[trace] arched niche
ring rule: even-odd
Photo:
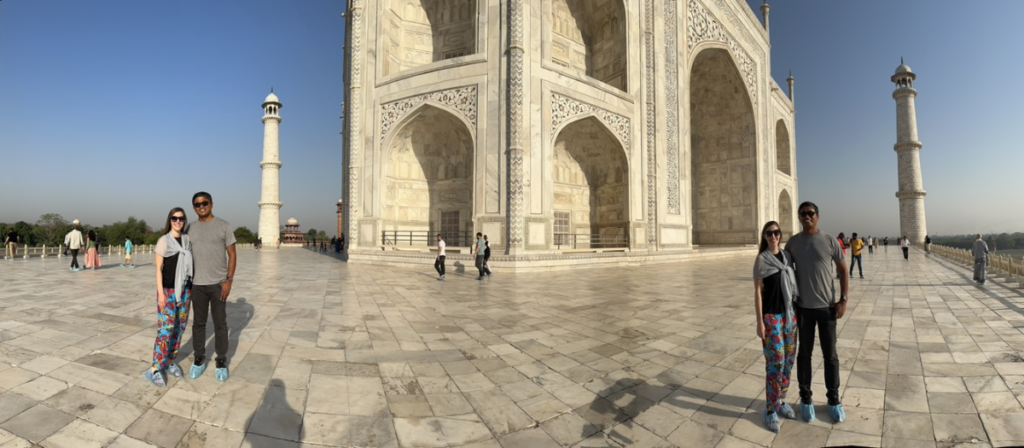
[[[755,116],[748,93],[736,66],[726,49],[708,48],[699,52],[692,63],[690,82],[693,240],[695,244],[756,244],[759,231],[757,220],[757,173]]]
[[[792,176],[792,153],[790,145],[790,136],[785,123],[781,118],[776,122],[776,147],[777,169],[783,173]]]
[[[628,165],[622,145],[599,120],[593,117],[586,117],[568,124],[559,133],[554,144],[554,180],[555,244],[564,248],[567,244],[574,243],[576,248],[626,246],[629,220],[628,193]]]
[[[477,0],[385,0],[385,16],[382,23],[381,50],[383,54],[385,76],[393,75],[401,71],[443,60],[476,53]]]
[[[626,33],[626,15],[623,0],[552,0],[552,16],[550,21],[551,49],[551,61],[562,66],[575,69],[591,77],[623,91],[627,90],[627,67],[628,57]]]
[[[787,241],[793,234],[795,230],[794,223],[794,213],[792,200],[788,191],[784,190],[780,193],[778,201],[778,220],[780,228],[783,234],[782,237],[783,242]]]
[[[462,235],[473,229],[473,139],[465,124],[451,113],[430,105],[425,105],[412,112],[385,142],[386,163],[382,172],[381,205],[384,231],[412,231],[432,235],[442,232],[449,244],[454,246],[470,244]]]

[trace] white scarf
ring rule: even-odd
[[[181,234],[181,241],[180,245],[170,232],[164,236],[168,248],[162,257],[167,258],[177,255],[179,255],[176,266],[174,291],[179,301],[184,301],[184,294],[183,285],[191,282],[193,275],[193,257],[191,244],[187,234]]]
[[[795,274],[791,257],[784,251],[779,250],[783,257],[783,261],[781,261],[769,250],[765,250],[759,254],[755,262],[753,273],[754,279],[764,279],[781,271],[781,287],[784,301],[786,308],[786,320],[793,314],[793,303],[799,294],[798,287],[795,278]]]

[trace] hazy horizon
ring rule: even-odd
[[[283,103],[281,133],[281,220],[296,217],[303,231],[313,228],[334,234],[342,181],[343,30],[343,2],[316,0],[306,2],[252,1],[155,3],[118,0],[99,2],[54,1],[0,1],[0,116],[0,222],[35,222],[46,212],[98,226],[134,217],[159,228],[171,207],[189,208],[192,194],[203,189],[214,195],[216,216],[256,231],[259,211],[263,133],[260,105],[272,86]],[[1013,181],[1024,166],[1024,154],[1016,131],[1024,121],[1024,84],[1003,80],[1024,71],[1019,45],[1024,34],[1015,21],[1024,14],[1024,2],[992,0],[982,8],[952,8],[926,1],[845,3],[796,0],[771,5],[772,76],[783,87],[791,69],[796,81],[795,149],[799,182],[798,199],[814,201],[822,208],[821,228],[833,234],[898,235],[895,105],[889,80],[902,56],[917,74],[917,109],[929,233],[946,235],[1024,231],[1024,204]],[[761,0],[748,0],[758,17]]]

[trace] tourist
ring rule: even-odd
[[[216,369],[215,376],[218,381],[227,381],[229,374],[227,366],[228,338],[228,328],[226,318],[226,302],[231,290],[237,262],[235,240],[231,225],[227,221],[214,217],[212,196],[206,192],[198,192],[193,196],[192,203],[198,217],[197,221],[189,224],[186,230],[192,242],[196,268],[192,295],[195,317],[192,337],[194,352],[194,362],[190,372],[190,378],[197,379],[206,371],[206,334],[207,316],[212,313],[215,335]]]
[[[97,267],[101,267],[101,263],[98,251],[99,249],[97,235],[92,229],[87,234],[85,267],[94,271]]]
[[[83,236],[80,230],[80,224],[76,219],[73,223],[73,229],[65,236],[65,242],[70,250],[72,259],[70,267],[71,272],[77,272],[81,270],[77,257],[79,251],[82,247],[84,245]]]
[[[902,250],[905,261],[909,261],[909,239],[905,236],[899,239],[899,244]]]
[[[852,233],[851,250],[851,254],[850,277],[852,277],[855,265],[859,271],[859,277],[863,280],[862,251],[865,245],[863,241],[857,238],[857,233]]]
[[[154,347],[152,367],[144,373],[146,381],[155,386],[164,388],[167,384],[167,373],[178,379],[183,378],[183,372],[175,362],[188,323],[191,280],[193,273],[193,256],[189,235],[183,232],[187,221],[186,213],[182,208],[176,207],[171,210],[168,216],[163,235],[157,242],[155,249],[156,280],[158,305],[158,332]]]
[[[976,239],[972,247],[972,253],[974,260],[974,281],[982,285],[984,285],[986,281],[986,269],[989,263],[989,249],[987,244],[982,238],[981,234],[978,234]]]
[[[847,245],[844,232],[840,232],[837,238],[837,242],[838,241],[841,248],[842,248],[842,252],[845,258]],[[837,271],[837,277],[835,278],[839,278],[839,274]]]
[[[13,227],[10,227],[5,239],[4,243],[6,248],[6,259],[14,259],[17,254],[17,246],[20,241],[20,237]]]
[[[926,235],[925,240],[925,250],[926,254],[930,254],[931,239],[930,236]]]
[[[124,263],[120,266],[123,268],[128,267],[134,269],[135,267],[134,262],[132,256],[133,248],[133,244],[129,237],[126,237],[124,245],[125,251],[125,258]]]
[[[438,247],[438,254],[435,260],[434,266],[439,275],[438,281],[445,281],[445,271],[446,249],[446,243],[442,235],[439,232],[436,236]]]
[[[256,249],[257,251],[261,250],[262,246],[262,237],[258,237],[256,243]]]
[[[889,245],[889,239],[888,237],[884,237],[883,240],[884,249],[887,254],[888,243]]]
[[[780,249],[781,230],[777,222],[771,220],[763,228],[759,250],[754,266],[755,304],[757,324],[757,336],[761,339],[766,363],[766,409],[762,413],[763,422],[772,432],[779,433],[780,429],[779,414],[788,419],[796,419],[795,411],[785,402],[790,384],[791,372],[795,361],[797,345],[797,329],[792,301],[799,295],[791,256]]]
[[[484,235],[485,250],[484,251],[484,265],[486,274],[489,278],[492,274],[489,268],[489,259],[491,256],[491,247],[487,235]]]
[[[345,241],[345,237],[344,233],[341,233],[339,239],[339,250],[338,248],[339,253],[344,250]]]
[[[796,309],[799,332],[799,352],[797,362],[802,415],[804,420],[810,422],[815,420],[815,412],[812,399],[812,355],[815,338],[815,327],[818,327],[819,341],[824,359],[824,371],[829,413],[835,423],[844,422],[845,414],[839,397],[840,377],[836,327],[838,319],[843,317],[847,308],[849,282],[842,250],[837,240],[819,229],[818,224],[820,218],[818,206],[810,202],[803,202],[798,209],[798,215],[803,231],[789,239],[785,249],[791,255],[796,266],[796,278],[800,293]],[[840,273],[840,299],[836,301],[834,281],[830,277],[834,268]]]
[[[482,233],[478,232],[476,234],[476,245],[475,243],[473,254],[475,258],[475,264],[478,269],[479,273],[477,280],[483,280],[485,275],[489,275],[491,273],[485,264],[485,243],[482,237]]]

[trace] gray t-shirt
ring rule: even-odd
[[[185,230],[192,244],[192,248],[194,264],[194,285],[217,285],[226,279],[228,272],[228,265],[227,248],[236,243],[231,226],[227,221],[216,217],[208,222],[195,221],[189,223]]]
[[[973,244],[972,249],[972,253],[975,260],[984,260],[987,256],[989,251],[986,243],[982,240],[978,239]]]
[[[807,236],[802,233],[792,236],[787,243],[785,250],[791,254],[796,266],[796,277],[799,291],[798,306],[807,309],[816,309],[827,308],[835,303],[835,264],[843,261],[843,251],[836,238],[820,231],[815,236]]]

